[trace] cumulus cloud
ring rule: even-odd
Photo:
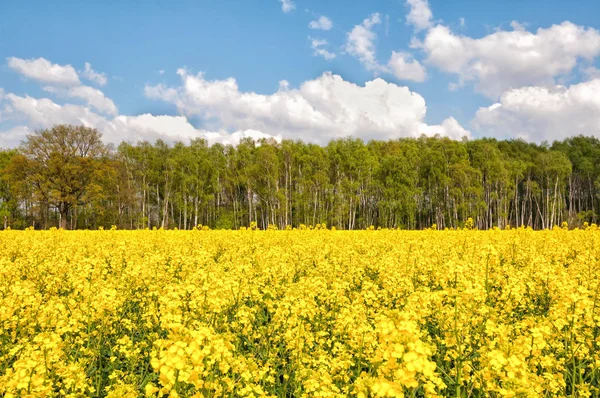
[[[426,78],[426,71],[424,67],[408,53],[404,52],[393,52],[388,64],[389,69],[397,79],[408,80],[419,82],[423,82]]]
[[[46,84],[42,89],[61,98],[81,99],[86,105],[68,104],[59,104],[48,98],[35,98],[27,95],[21,96],[0,89],[0,120],[11,122],[18,125],[5,131],[0,131],[0,147],[15,147],[31,132],[40,128],[48,128],[57,124],[66,124],[83,125],[95,128],[102,132],[106,141],[116,143],[126,140],[132,141],[164,139],[169,141],[186,140],[193,138],[205,138],[211,143],[237,144],[240,139],[248,137],[255,139],[270,138],[281,140],[281,135],[271,135],[250,129],[229,132],[223,129],[217,129],[213,131],[198,129],[191,125],[185,116],[174,116],[145,114],[137,116],[118,115],[118,110],[112,100],[106,97],[102,91],[92,87],[81,85],[76,72],[70,65],[64,66],[53,64],[42,58],[35,60],[22,60],[15,58],[9,58],[9,66],[25,76]],[[82,73],[99,84],[103,82],[102,75],[93,71],[88,63]]]
[[[112,115],[116,115],[118,111],[116,106],[111,99],[107,98],[102,91],[88,86],[77,86],[65,88],[59,87],[48,86],[43,88],[43,90],[52,93],[56,94],[61,97],[74,98],[80,99],[86,102],[90,106],[100,112]]]
[[[49,61],[43,58],[31,59],[22,59],[14,57],[10,57],[7,59],[9,67],[24,76],[36,81],[48,84],[65,85],[76,85],[80,84],[78,75],[74,68],[70,65],[63,65],[53,64]]]
[[[326,30],[324,31],[330,30],[333,26],[332,22],[328,17],[324,16],[320,16],[317,20],[314,20],[309,23],[309,28],[313,29],[322,30]]]
[[[83,106],[70,104],[60,105],[47,98],[43,98],[39,99],[28,96],[19,96],[12,93],[7,93],[4,99],[5,105],[3,111],[3,118],[16,121],[26,122],[26,125],[34,128],[49,127],[55,124],[75,124],[95,127],[101,125],[105,120],[103,117],[95,113],[88,108]]]
[[[282,10],[284,13],[288,13],[295,9],[296,8],[295,3],[291,0],[279,0],[281,4]]]
[[[12,128],[5,131],[0,131],[0,148],[12,148],[16,147],[24,140],[27,135],[33,132],[26,126],[17,126]]]
[[[101,73],[97,72],[92,69],[91,64],[86,62],[84,66],[85,66],[84,70],[81,73],[83,77],[90,81],[94,82],[100,86],[104,86],[107,82],[108,81],[107,76],[105,73]]]
[[[410,9],[407,15],[406,19],[407,23],[414,26],[416,31],[418,31],[430,28],[432,25],[432,13],[427,0],[406,0],[406,4]]]
[[[472,125],[485,134],[500,137],[515,136],[538,142],[545,140],[560,140],[570,136],[579,134],[600,136],[600,86],[600,79],[594,79],[567,87],[559,85],[550,87],[530,86],[510,90],[501,95],[499,102],[487,107],[483,107],[478,110]]]
[[[336,57],[336,54],[328,51],[324,47],[328,45],[328,43],[326,40],[313,38],[309,36],[309,40],[311,41],[311,48],[314,50],[313,55],[322,57],[327,60],[330,60]]]
[[[79,75],[71,65],[64,65],[54,64],[43,58],[28,60],[12,57],[8,59],[8,66],[22,75],[47,85],[43,87],[44,91],[52,93],[63,98],[74,98],[82,100],[88,105],[100,112],[112,115],[118,114],[117,108],[111,99],[107,98],[102,91],[92,87],[82,85],[79,79]],[[81,72],[84,77],[101,85],[106,83],[106,75],[94,71],[89,63],[85,63],[85,69]]]
[[[282,139],[281,135],[273,135],[265,134],[259,131],[252,130],[236,131],[230,133],[224,130],[216,131],[210,131],[196,128],[190,124],[186,117],[182,116],[176,116],[143,114],[138,116],[119,116],[114,119],[111,124],[112,131],[118,134],[125,134],[129,137],[133,136],[134,140],[145,140],[166,139],[170,141],[186,141],[190,139],[199,138],[206,139],[210,144],[219,143],[226,145],[237,145],[243,138],[250,138],[256,140],[272,138],[280,143]]]
[[[419,94],[412,92],[406,87],[398,86],[378,78],[368,82],[361,86],[343,80],[340,76],[326,73],[318,78],[304,82],[298,89],[291,89],[287,86],[271,95],[263,95],[250,92],[240,92],[235,79],[209,81],[202,74],[190,74],[185,70],[179,69],[182,83],[179,87],[168,87],[161,85],[146,87],[146,95],[150,98],[162,100],[176,105],[180,112],[189,117],[198,117],[229,130],[256,130],[270,135],[281,134],[286,138],[299,139],[321,143],[351,135],[365,139],[387,139],[403,137],[415,137],[424,134],[457,135],[459,130],[449,122],[434,128],[423,123],[426,111],[425,100]],[[464,135],[469,135],[469,131],[463,130]]]
[[[491,98],[496,98],[506,90],[533,85],[552,85],[556,83],[557,78],[567,76],[572,73],[579,60],[591,61],[600,54],[600,33],[596,29],[579,26],[568,21],[548,28],[539,28],[535,33],[527,31],[523,24],[512,23],[512,31],[501,30],[477,39],[453,33],[447,26],[438,25],[430,29],[420,46],[427,56],[426,62],[447,73],[457,75],[459,87],[470,82],[474,83],[476,90]]]
[[[454,138],[470,134],[451,118],[433,127],[425,123],[426,106],[423,97],[407,88],[377,78],[361,86],[344,80],[339,76],[328,72],[293,89],[286,80],[281,81],[277,91],[269,95],[240,91],[235,79],[207,81],[203,74],[191,74],[180,68],[181,84],[176,86],[148,85],[145,89],[145,96],[175,104],[180,112],[180,116],[158,115],[119,115],[115,104],[98,89],[80,84],[48,84],[42,86],[43,90],[60,98],[81,100],[83,104],[58,103],[49,98],[39,98],[0,91],[0,120],[16,127],[0,133],[0,147],[15,146],[27,133],[40,128],[47,128],[57,124],[73,124],[94,127],[103,133],[106,141],[111,142],[164,139],[171,142],[193,138],[205,138],[211,143],[217,142],[235,144],[244,138],[300,139],[325,145],[329,140],[351,136],[366,139],[388,139],[437,134]],[[201,120],[203,128],[196,128],[189,120]],[[327,43],[316,39],[315,46],[319,49]]]
[[[281,142],[281,136],[265,134],[259,131],[251,130],[242,130],[231,132],[223,130],[210,131],[196,128],[190,124],[185,116],[175,116],[143,114],[136,116],[120,115],[110,119],[96,113],[84,106],[68,104],[60,105],[47,98],[38,99],[27,96],[23,97],[10,93],[6,95],[6,102],[3,113],[8,119],[20,123],[26,123],[5,131],[0,131],[0,147],[15,147],[29,134],[36,129],[43,128],[49,128],[56,124],[68,124],[83,125],[95,128],[102,132],[105,141],[117,144],[124,140],[134,142],[141,140],[153,141],[159,139],[170,141],[185,141],[195,138],[202,138],[207,140],[210,144],[219,143],[236,145],[242,138],[251,138],[257,140],[263,138],[272,138]]]
[[[590,66],[595,57],[600,56],[600,33],[597,29],[583,27],[567,21],[531,32],[527,30],[527,24],[516,21],[510,23],[511,30],[498,29],[493,33],[480,38],[475,38],[455,33],[447,26],[440,24],[434,26],[432,13],[427,0],[405,0],[409,10],[406,18],[408,23],[414,26],[416,31],[427,30],[424,40],[412,37],[410,48],[420,48],[426,56],[425,63],[457,77],[457,81],[447,85],[451,91],[470,83],[474,85],[475,90],[495,100],[508,90],[529,86],[552,86],[571,77],[575,68],[583,63],[582,72],[589,77],[595,77],[596,69]],[[459,18],[459,29],[465,29],[465,18]],[[404,67],[402,58],[398,58],[400,67]]]
[[[60,105],[47,98],[43,98],[39,99],[28,96],[19,96],[12,93],[8,93],[5,98],[8,103],[4,111],[4,115],[18,119],[24,119],[29,121],[36,126],[44,126],[63,123],[78,124],[89,126],[97,125],[103,118],[86,107],[83,106],[70,104]]]
[[[583,68],[582,73],[590,79],[600,78],[600,69],[597,68],[592,66],[588,66],[590,67]]]
[[[470,137],[470,132],[462,127],[458,121],[454,117],[449,117],[443,121],[438,125],[433,125],[421,124],[420,130],[424,135],[431,136],[437,135],[442,136],[446,136],[457,140],[463,137]]]
[[[410,54],[406,52],[393,52],[387,64],[383,65],[377,61],[375,51],[375,43],[377,35],[372,28],[382,22],[379,13],[374,13],[360,24],[355,26],[347,35],[346,52],[355,57],[360,61],[367,70],[372,71],[376,74],[384,73],[391,74],[401,80],[407,80],[419,82],[423,82],[426,77],[426,70],[424,66]]]
[[[375,40],[377,39],[377,35],[373,32],[372,27],[381,23],[381,19],[379,13],[373,13],[370,17],[365,19],[361,24],[355,26],[347,35],[347,39],[345,48],[348,53],[358,59],[364,66],[367,70],[374,71],[380,71],[381,67],[376,59],[375,52]]]

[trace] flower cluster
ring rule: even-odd
[[[600,233],[595,225],[577,231],[564,227],[538,232],[527,229],[478,231],[467,225],[461,230],[400,231],[396,230],[336,231],[325,226],[260,230],[255,226],[237,231],[119,231],[2,231],[0,237],[0,397],[98,396],[105,397],[401,397],[483,397],[598,396],[600,392]]]

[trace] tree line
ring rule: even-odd
[[[203,225],[212,228],[236,229],[255,223],[260,228],[324,224],[341,229],[364,229],[370,227],[413,229],[462,227],[469,217],[479,229],[529,226],[535,229],[551,228],[565,221],[574,226],[597,221],[600,209],[600,141],[593,137],[578,136],[540,145],[520,140],[479,139],[458,141],[440,137],[426,137],[366,142],[356,138],[335,139],[324,146],[300,141],[242,140],[237,146],[216,144],[210,145],[202,138],[170,145],[163,141],[130,143],[124,142],[116,147],[103,144],[99,131],[81,126],[60,125],[31,134],[18,149],[0,150],[0,228],[37,228],[94,229],[113,226],[123,229],[167,228],[190,229]]]

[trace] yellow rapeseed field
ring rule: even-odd
[[[600,381],[600,312],[599,291],[600,231],[595,226],[584,230],[557,229],[538,232],[525,229],[502,231],[333,231],[329,230],[255,231],[0,231],[0,397],[100,396],[117,397],[330,397],[435,396],[488,397],[598,396]]]

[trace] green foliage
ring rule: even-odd
[[[465,227],[463,221],[472,218],[472,228],[483,229],[528,226],[538,229],[560,226],[563,221],[574,227],[597,222],[600,209],[600,141],[590,137],[573,137],[560,142],[538,145],[518,140],[479,139],[470,141],[455,141],[447,138],[427,137],[367,142],[352,138],[334,140],[324,146],[299,141],[243,140],[237,146],[211,145],[201,139],[170,145],[160,140],[156,142],[123,143],[110,151],[102,145],[102,156],[69,158],[59,149],[42,162],[34,163],[42,142],[52,136],[85,130],[71,126],[58,126],[30,137],[19,150],[0,151],[0,221],[13,228],[31,226],[47,228],[58,225],[59,218],[73,227],[96,229],[100,226],[133,229],[171,228],[190,229],[203,225],[211,228],[238,229],[254,223],[260,228],[326,224],[337,229],[396,228],[425,229],[434,224],[440,229]]]
[[[233,229],[234,227],[234,215],[232,211],[228,211],[224,209],[223,209],[216,220],[215,225],[215,229]]]

